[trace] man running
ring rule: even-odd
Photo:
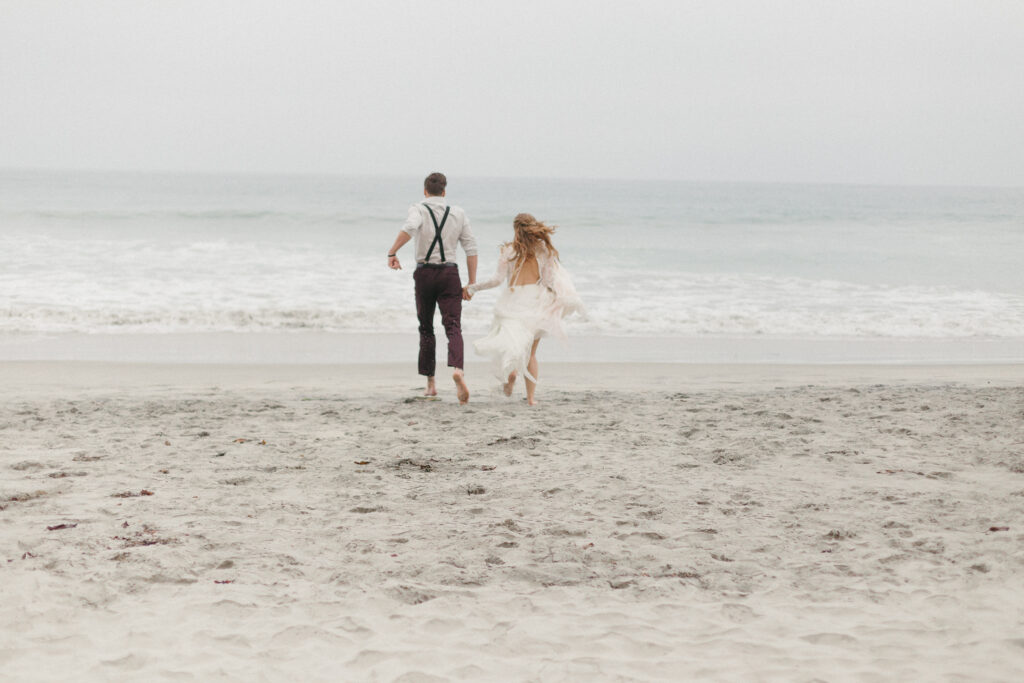
[[[435,381],[436,345],[433,324],[435,306],[439,308],[448,342],[448,366],[454,368],[453,377],[459,402],[464,405],[469,399],[469,391],[464,376],[464,354],[461,330],[461,313],[463,290],[456,261],[457,245],[461,244],[465,253],[469,284],[475,284],[478,259],[476,241],[471,231],[469,220],[461,208],[445,203],[447,178],[442,173],[431,173],[424,181],[424,201],[411,206],[404,224],[388,254],[388,266],[392,269],[402,269],[396,252],[415,236],[416,269],[414,273],[415,293],[420,338],[418,372],[427,377],[426,396],[437,396]]]

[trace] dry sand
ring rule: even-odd
[[[409,401],[419,383],[404,367],[194,366],[63,363],[2,363],[0,372],[0,680],[434,681],[439,680],[924,680],[1017,681],[1024,665],[1024,366],[873,367],[585,365],[546,366],[537,410],[503,398],[483,368],[470,368],[473,402],[461,409],[446,382],[440,402]]]

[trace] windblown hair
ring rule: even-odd
[[[542,246],[547,249],[548,253],[557,260],[559,256],[558,252],[551,242],[551,235],[555,232],[556,226],[549,226],[539,221],[529,213],[519,213],[514,220],[514,240],[505,244],[513,248],[513,259],[517,267],[521,266],[525,261],[532,257],[536,257],[537,247]]]

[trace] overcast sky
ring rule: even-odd
[[[1024,0],[707,0],[381,1],[338,2],[282,1],[0,0],[0,167],[229,171],[417,175],[438,168],[452,175],[933,184],[1024,185]]]

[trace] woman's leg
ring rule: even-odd
[[[527,369],[534,378],[539,378],[538,370],[539,366],[536,354],[540,339],[535,339],[531,351],[531,355],[527,365]],[[535,396],[536,382],[532,381],[527,377],[525,379],[528,404],[532,406],[536,404]]]
[[[517,377],[517,371],[513,371],[508,375],[507,382],[503,386],[503,392],[506,397],[511,397]]]

